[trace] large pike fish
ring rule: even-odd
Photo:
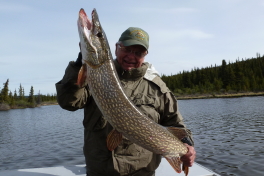
[[[188,150],[187,147],[179,140],[187,135],[185,130],[173,127],[168,127],[166,128],[156,123],[141,112],[130,100],[125,94],[115,69],[111,52],[106,36],[99,21],[98,15],[95,9],[92,12],[90,21],[82,8],[79,12],[78,24],[78,28],[80,39],[80,44],[83,61],[82,59],[83,65],[80,70],[77,82],[78,86],[84,86],[88,83],[89,90],[102,113],[105,119],[113,126],[114,130],[110,132],[107,138],[107,146],[110,151],[114,150],[122,140],[123,137],[125,137],[134,143],[148,150],[165,157],[174,169],[179,173],[181,172],[181,162],[180,157],[186,154]],[[188,174],[188,167],[182,167],[186,175]]]

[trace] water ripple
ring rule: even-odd
[[[188,100],[180,100],[179,103],[180,110],[188,127],[192,130],[195,142],[195,147],[197,151],[197,162],[205,166],[222,175],[242,176],[255,175],[262,175],[264,172],[262,165],[264,162],[264,150],[263,146],[264,138],[264,96],[260,97],[253,97],[214,99]],[[55,105],[56,106],[47,106],[31,109],[21,109],[6,111],[0,111],[0,170],[6,170],[64,165],[73,165],[85,163],[82,151],[83,141],[83,129],[82,124],[83,114],[83,110],[79,110],[75,112],[66,111]]]
[[[63,165],[84,164],[84,158],[82,153],[83,139],[83,128],[82,126],[83,110],[79,110],[75,112],[66,111],[57,106],[44,106],[39,108],[29,109],[20,109],[0,112],[0,148],[1,152],[0,159],[0,170],[7,170],[27,168],[44,167]]]
[[[197,151],[197,159],[196,161],[222,175],[238,175],[236,176],[260,175],[264,173],[264,168],[261,166],[264,161],[263,153],[264,153],[263,145],[264,135],[263,136],[264,128],[264,96],[258,97],[249,97],[237,98],[215,99],[189,100],[179,101],[180,110],[188,127],[193,131],[195,142],[195,147]]]

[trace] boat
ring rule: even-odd
[[[86,173],[85,164],[82,165],[66,166],[46,167],[42,168],[17,169],[19,170],[8,170],[0,171],[0,176],[86,176]],[[179,174],[174,171],[174,170],[166,160],[167,159],[162,159],[161,163],[157,170],[155,175],[158,176],[184,176],[183,172]],[[189,168],[189,172],[188,176],[220,176],[209,169],[204,167],[201,165],[195,162],[193,166]]]

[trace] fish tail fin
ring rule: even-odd
[[[122,134],[116,130],[114,129],[108,134],[107,139],[107,146],[108,150],[112,151],[121,143],[122,139]]]
[[[182,170],[183,170],[186,176],[188,175],[189,171],[189,167],[188,167],[183,164],[182,166]]]
[[[85,64],[83,64],[79,71],[78,78],[77,79],[77,83],[76,83],[79,87],[83,87],[85,84],[86,79],[86,75],[87,69]]]
[[[181,163],[182,163],[179,157],[165,157],[166,159],[177,173],[181,173],[182,169],[181,171]]]

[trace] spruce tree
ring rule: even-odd
[[[222,60],[221,73],[221,77],[223,84],[223,88],[226,89],[229,84],[228,76],[228,72],[227,65],[225,60]]]
[[[39,90],[38,96],[36,102],[37,104],[41,104],[42,100],[40,91]]]
[[[12,108],[15,104],[14,97],[11,91],[9,93],[9,104]]]
[[[29,94],[28,101],[30,104],[30,105],[34,107],[35,105],[34,91],[33,86],[31,86],[30,93]]]
[[[19,100],[23,100],[24,99],[23,94],[23,88],[20,82],[20,86],[18,92],[19,90]]]
[[[16,101],[18,98],[17,93],[15,88],[14,95],[14,100]]]
[[[26,99],[25,98],[25,95],[24,86],[22,89],[22,100]]]
[[[1,98],[0,103],[8,103],[9,101],[8,93],[9,89],[8,90],[9,79],[7,79],[7,81],[3,84],[4,86],[2,90],[1,91]]]

